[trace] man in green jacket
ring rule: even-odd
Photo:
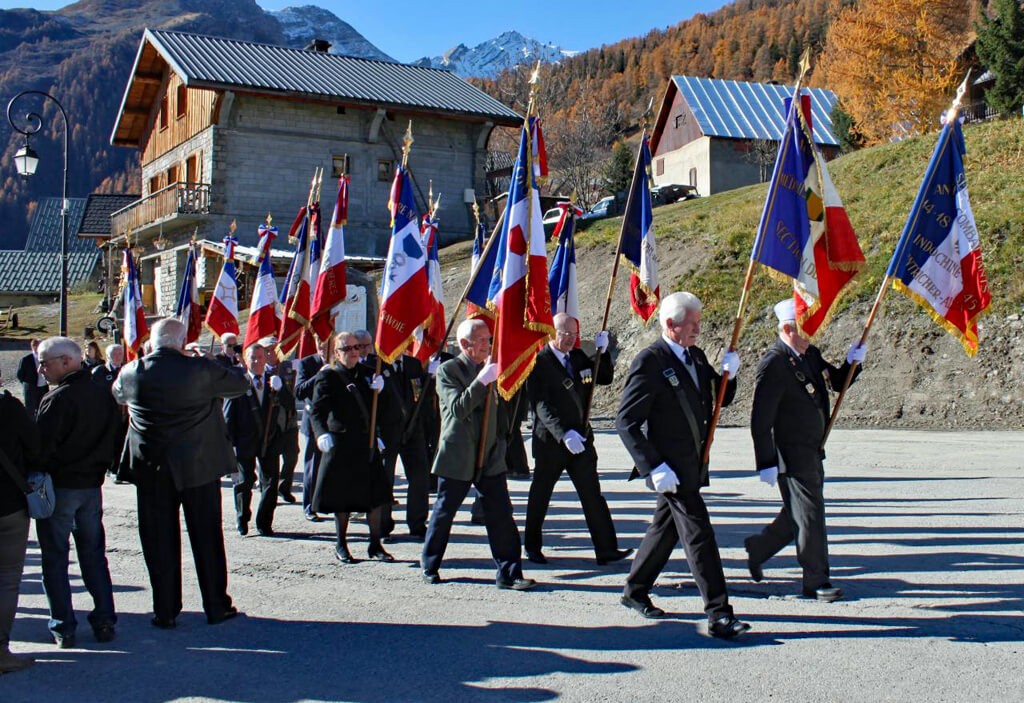
[[[439,570],[449,538],[453,520],[471,486],[475,486],[483,501],[488,539],[497,568],[496,582],[497,588],[524,591],[535,587],[535,581],[523,577],[520,536],[515,523],[506,481],[505,446],[508,419],[506,406],[500,399],[494,400],[484,429],[484,408],[490,385],[497,379],[498,365],[490,361],[491,336],[486,324],[480,319],[462,321],[457,332],[461,355],[444,363],[436,374],[441,413],[441,434],[432,472],[438,476],[438,491],[425,540],[421,561],[423,581],[433,584],[440,583]],[[482,427],[484,432],[484,461],[481,470],[476,466]]]

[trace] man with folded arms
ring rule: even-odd
[[[621,602],[649,618],[663,617],[666,613],[652,603],[649,594],[680,538],[696,585],[703,599],[708,622],[707,635],[720,638],[734,638],[751,627],[735,617],[729,602],[721,560],[714,532],[700,489],[709,484],[708,468],[702,459],[721,375],[712,368],[701,348],[695,346],[701,328],[702,302],[694,295],[680,291],[664,298],[658,311],[662,337],[638,354],[631,365],[616,420],[619,435],[636,464],[632,477],[644,476],[649,487],[659,494],[654,515],[633,562]],[[725,353],[721,369],[729,374],[724,401],[728,405],[735,393],[735,377],[741,363],[734,352]]]
[[[822,440],[830,413],[828,390],[840,391],[853,363],[861,364],[866,356],[866,347],[859,340],[851,346],[843,366],[837,367],[826,362],[818,349],[802,336],[796,320],[794,299],[779,302],[774,308],[778,323],[778,339],[762,358],[757,370],[751,417],[751,432],[754,444],[756,465],[762,481],[773,486],[778,482],[784,506],[775,519],[758,534],[748,537],[744,542],[748,557],[747,565],[753,580],[758,583],[763,577],[762,564],[795,539],[798,561],[803,570],[802,595],[824,602],[832,602],[843,598],[843,591],[831,584],[827,544],[823,490],[824,474]]]

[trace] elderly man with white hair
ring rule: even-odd
[[[51,517],[37,521],[37,532],[42,558],[43,584],[50,608],[49,630],[54,642],[61,648],[75,647],[76,625],[69,575],[70,536],[74,538],[83,581],[93,600],[94,608],[88,618],[98,643],[114,640],[116,620],[111,579],[105,551],[105,534],[102,522],[103,506],[101,487],[107,470],[116,456],[119,421],[117,408],[108,391],[91,380],[90,371],[82,366],[82,352],[77,343],[66,337],[49,337],[38,346],[39,369],[53,389],[41,400],[37,418],[44,455],[42,466],[53,477],[56,505]]]
[[[150,623],[161,629],[173,628],[182,608],[180,520],[179,513],[183,509],[208,624],[218,624],[239,614],[227,592],[227,570],[222,524],[220,477],[236,470],[234,456],[228,440],[219,400],[243,395],[249,387],[242,370],[231,369],[209,359],[184,355],[186,328],[180,321],[168,318],[155,323],[151,333],[154,352],[126,366],[114,383],[113,392],[118,402],[128,407],[129,426],[126,450],[129,474],[137,489],[140,539],[153,590],[154,617]]]
[[[110,344],[105,347],[105,355],[106,359],[103,364],[93,367],[91,370],[92,379],[104,386],[109,390],[120,371],[124,361],[124,349],[122,345],[118,344]]]
[[[631,478],[645,477],[647,485],[658,494],[654,516],[634,559],[621,602],[651,619],[666,615],[652,603],[649,594],[680,538],[708,618],[707,635],[720,638],[733,638],[748,630],[750,626],[736,618],[730,605],[721,560],[713,528],[700,489],[709,484],[708,466],[702,461],[715,400],[722,376],[712,368],[703,350],[695,346],[701,330],[702,302],[690,292],[668,294],[659,307],[660,338],[638,354],[630,367],[616,421],[617,432],[636,464]],[[735,352],[725,353],[721,368],[730,375],[724,401],[730,404],[736,388],[735,376],[741,364]]]
[[[744,543],[748,556],[747,566],[754,581],[763,579],[762,564],[795,539],[798,561],[803,571],[802,595],[824,602],[839,600],[844,592],[831,584],[827,544],[823,488],[824,474],[822,440],[830,412],[828,390],[839,391],[855,362],[858,375],[866,354],[866,346],[858,340],[850,347],[844,365],[837,367],[825,361],[818,349],[802,336],[796,317],[794,300],[790,298],[777,304],[774,309],[778,322],[778,340],[763,356],[757,369],[750,427],[754,443],[756,467],[763,482],[773,485],[778,481],[784,506],[775,519],[758,534],[748,537]]]

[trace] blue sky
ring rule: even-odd
[[[408,61],[427,55],[438,55],[460,42],[472,46],[511,29],[541,41],[554,43],[564,48],[582,50],[643,34],[652,29],[670,26],[699,12],[708,12],[727,4],[727,0],[690,0],[682,2],[624,2],[620,0],[596,0],[572,5],[574,12],[563,11],[567,4],[555,3],[550,0],[518,0],[514,2],[438,0],[432,2],[400,0],[257,0],[258,4],[271,11],[290,6],[312,4],[326,8],[347,22],[383,51],[399,60]],[[65,0],[0,0],[0,9],[31,7],[41,10],[53,10],[70,4]]]

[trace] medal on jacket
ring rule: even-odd
[[[677,388],[679,386],[680,382],[673,369],[666,369],[661,373],[668,381],[673,388]]]
[[[579,372],[582,383],[587,384],[592,383],[592,371],[589,369],[584,369]]]
[[[812,381],[808,379],[806,375],[797,367],[797,363],[794,357],[790,356],[789,358],[790,362],[793,367],[794,374],[800,383],[804,384],[805,389],[810,396],[814,397],[816,392],[815,388]]]
[[[412,379],[411,385],[412,389],[412,402],[416,403],[419,399],[419,397],[422,391],[422,383],[421,379]]]
[[[564,378],[562,381],[562,385],[564,389],[569,390],[573,388],[574,382],[569,378]]]

